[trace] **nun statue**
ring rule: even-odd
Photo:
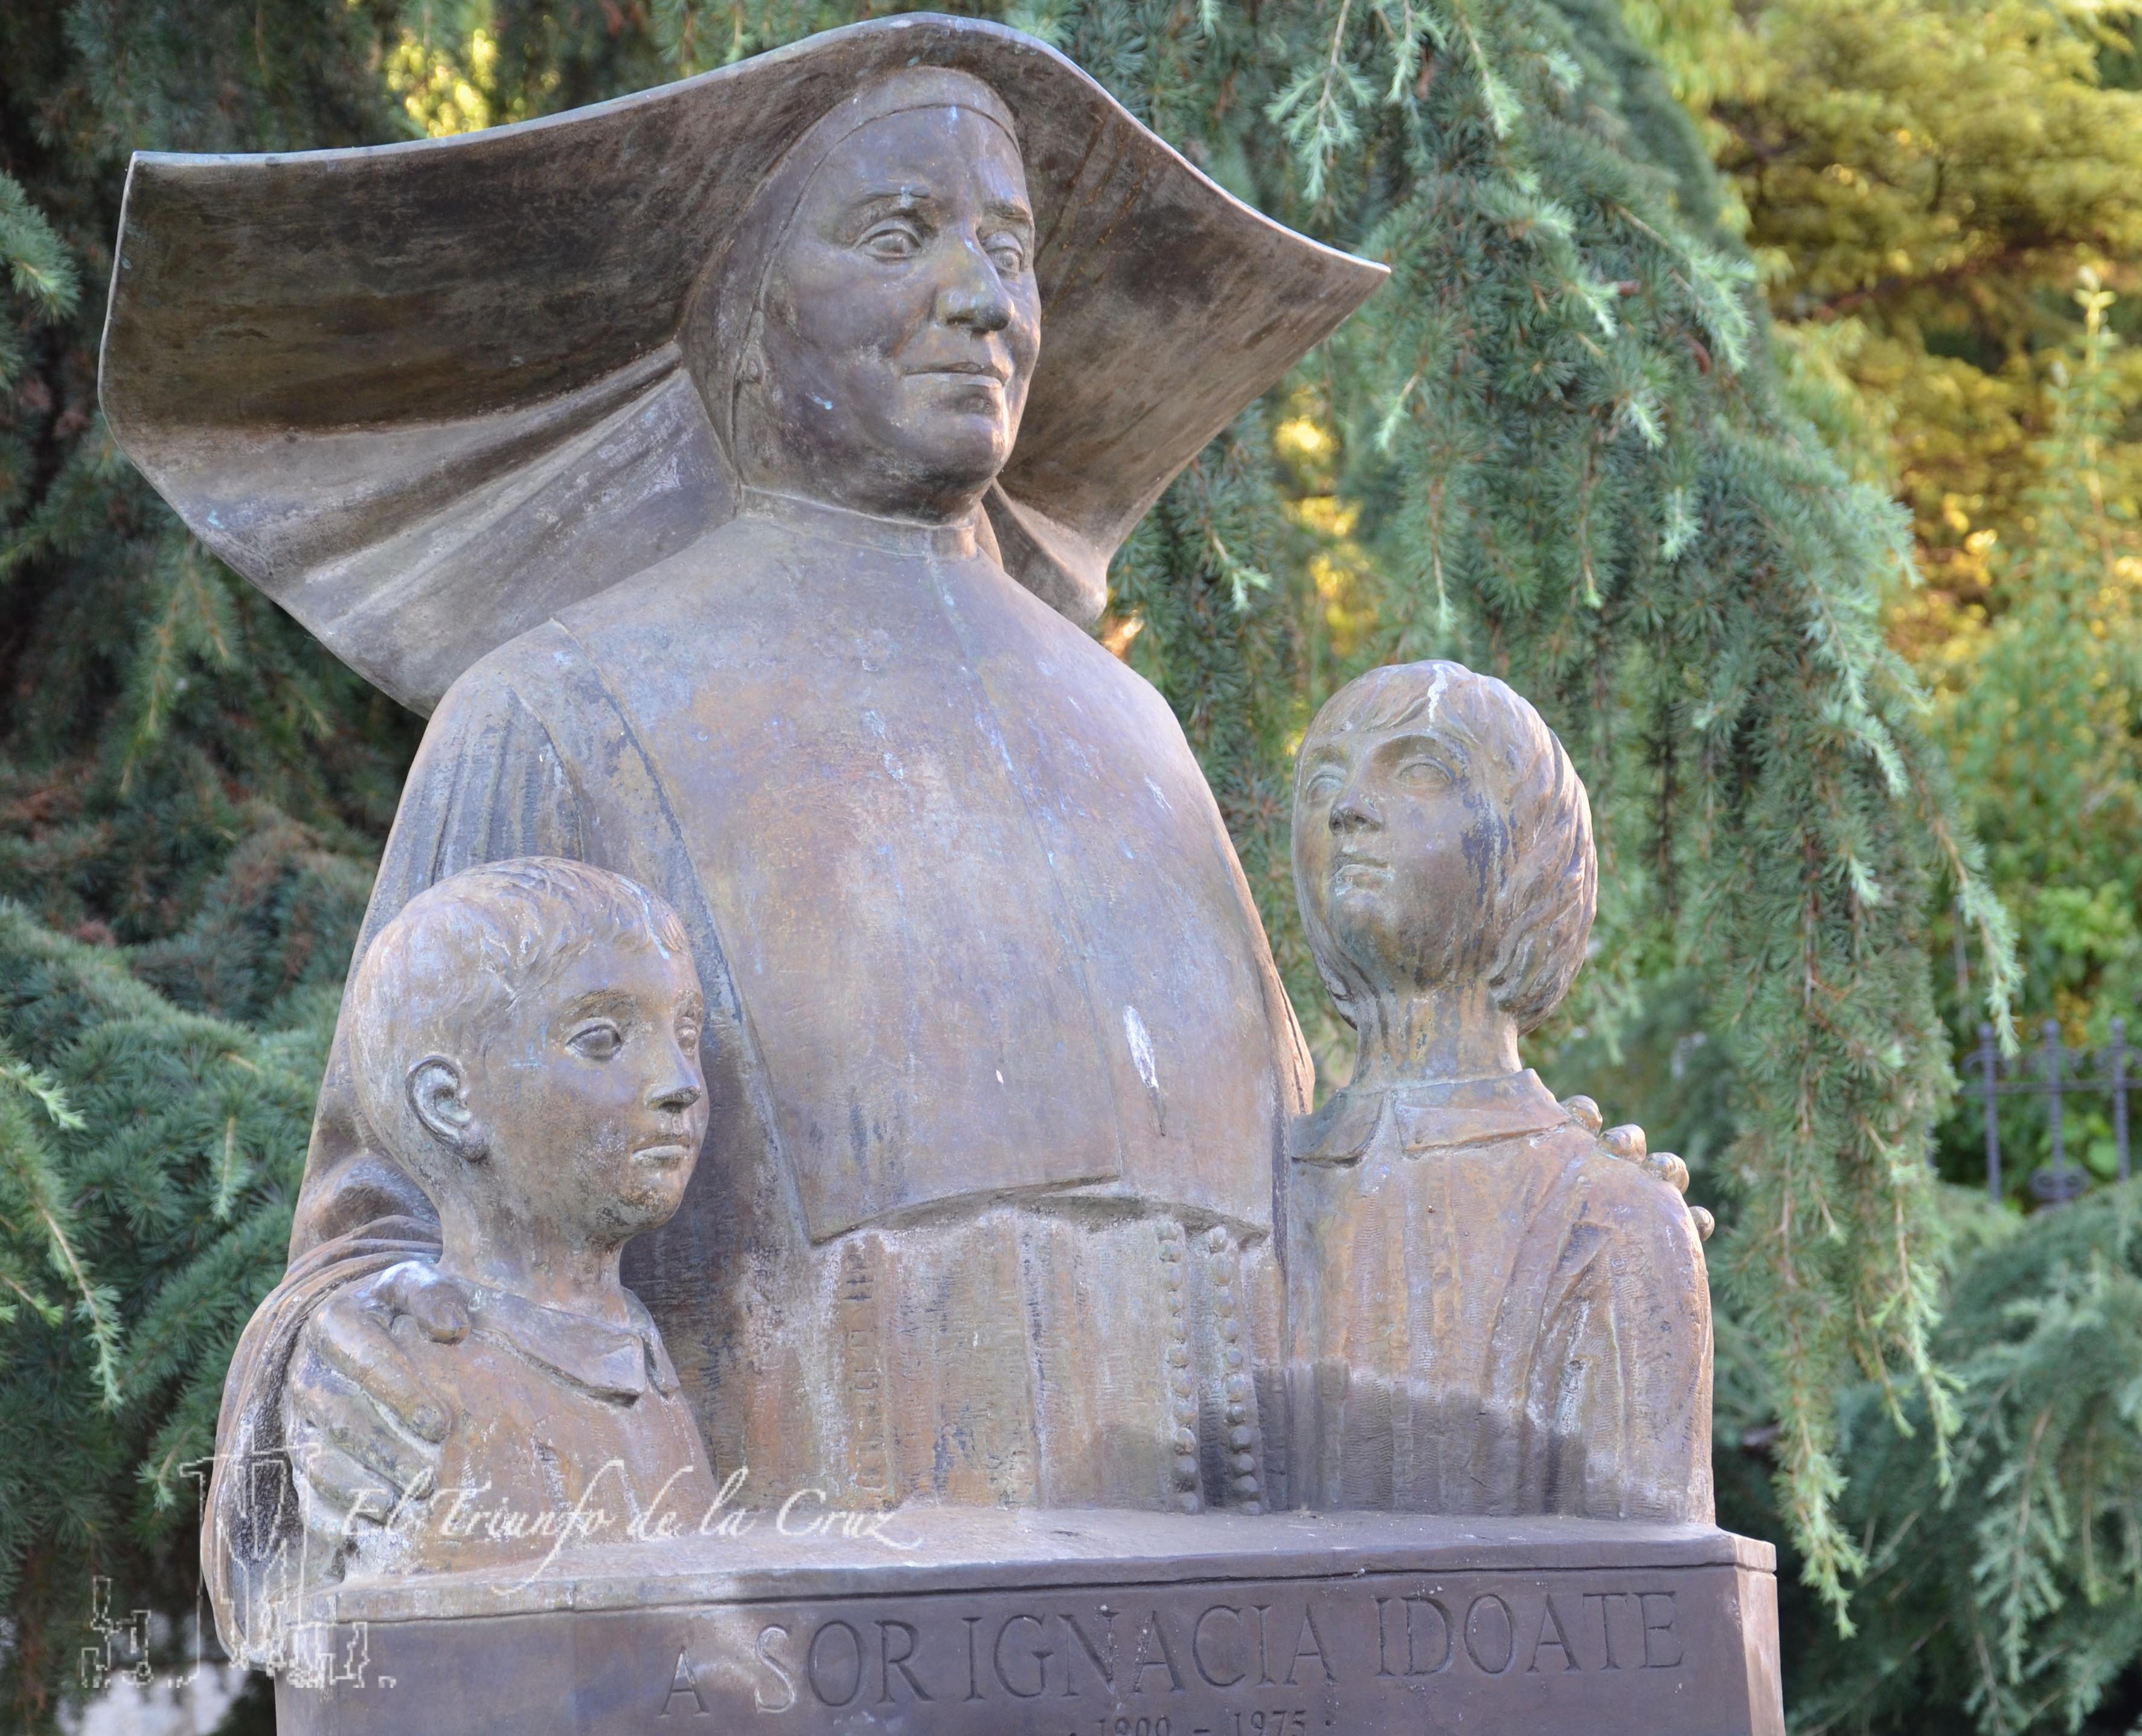
[[[1271,1232],[1286,1125],[1309,1106],[1305,1054],[1215,801],[1167,703],[1093,638],[1111,555],[1179,469],[1376,287],[1384,270],[1279,229],[1208,181],[1059,54],[1000,27],[926,15],[870,22],[644,95],[465,139],[259,158],[137,157],[129,184],[104,360],[104,402],[116,438],[206,543],[384,691],[429,715],[358,946],[442,877],[506,857],[575,857],[650,887],[680,914],[703,981],[709,1132],[681,1210],[624,1256],[705,1439],[712,1473],[856,1508],[921,1502],[1176,1508],[1267,1502],[1256,1368],[1276,1359],[1281,1297]],[[228,1377],[205,1554],[227,1639],[250,1571],[288,1546],[299,1511],[355,1512],[360,1487],[422,1495],[455,1403],[402,1349],[414,1329],[450,1363],[467,1319],[423,1275],[437,1213],[364,1119],[344,1031],[329,1059],[283,1281],[250,1323]],[[307,1501],[263,1496],[263,1467],[287,1466]]]

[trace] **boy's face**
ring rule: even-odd
[[[704,1005],[695,974],[685,959],[666,955],[651,944],[593,946],[508,1009],[469,1073],[465,1091],[469,1108],[489,1132],[491,1185],[514,1193],[533,1220],[600,1244],[619,1243],[671,1217],[680,1203],[704,1133],[708,1111],[699,1054]]]
[[[1386,985],[1403,989],[1442,979],[1454,966],[1459,937],[1477,933],[1488,900],[1488,856],[1481,810],[1485,794],[1467,778],[1461,760],[1448,742],[1422,729],[1404,727],[1389,732],[1341,730],[1313,736],[1305,746],[1295,816],[1294,851],[1298,881],[1324,925],[1351,959]]]

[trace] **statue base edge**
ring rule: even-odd
[[[503,1729],[540,1736],[615,1736],[697,1728],[829,1736],[880,1730],[969,1736],[1529,1736],[1561,1722],[1587,1736],[1783,1736],[1774,1551],[1711,1527],[1557,1519],[1458,1519],[1384,1513],[1177,1516],[1122,1512],[952,1512],[897,1515],[872,1536],[730,1535],[585,1551],[532,1578],[466,1574],[345,1586],[313,1600],[289,1632],[275,1697],[283,1736],[472,1736]]]

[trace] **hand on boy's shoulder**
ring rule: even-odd
[[[467,1336],[471,1326],[465,1294],[458,1283],[440,1272],[432,1260],[412,1260],[386,1270],[370,1282],[369,1304],[376,1310],[384,1310],[391,1322],[403,1316],[411,1319],[428,1339],[438,1343],[457,1344]]]
[[[369,1517],[386,1509],[375,1497],[384,1489],[389,1497],[427,1493],[455,1412],[446,1397],[425,1380],[394,1332],[397,1321],[411,1320],[423,1338],[444,1345],[459,1343],[470,1331],[467,1311],[458,1288],[427,1261],[412,1260],[347,1285],[314,1309],[299,1334],[284,1388],[289,1442],[297,1477],[332,1514]]]
[[[1649,1152],[1643,1127],[1632,1123],[1604,1128],[1602,1112],[1591,1097],[1577,1095],[1561,1101],[1576,1124],[1592,1135],[1598,1150],[1613,1158],[1630,1163],[1685,1196],[1690,1180],[1687,1166],[1678,1155],[1669,1152]],[[1698,1206],[1687,1206],[1700,1240],[1708,1241],[1715,1229],[1715,1219],[1706,1209]]]

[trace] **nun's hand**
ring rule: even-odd
[[[285,1385],[286,1437],[308,1529],[317,1533],[384,1523],[404,1501],[422,1500],[432,1492],[442,1444],[456,1413],[450,1399],[423,1379],[392,1334],[395,1320],[407,1317],[429,1340],[457,1344],[471,1326],[461,1294],[427,1261],[408,1261],[351,1285],[316,1309],[300,1331]]]
[[[1596,1102],[1587,1096],[1576,1096],[1562,1101],[1575,1122],[1592,1133],[1602,1150],[1619,1159],[1636,1164],[1685,1196],[1690,1181],[1686,1163],[1676,1153],[1649,1152],[1643,1127],[1633,1123],[1604,1128],[1603,1117]],[[1715,1218],[1706,1208],[1691,1205],[1687,1207],[1700,1240],[1708,1240],[1715,1229]]]

